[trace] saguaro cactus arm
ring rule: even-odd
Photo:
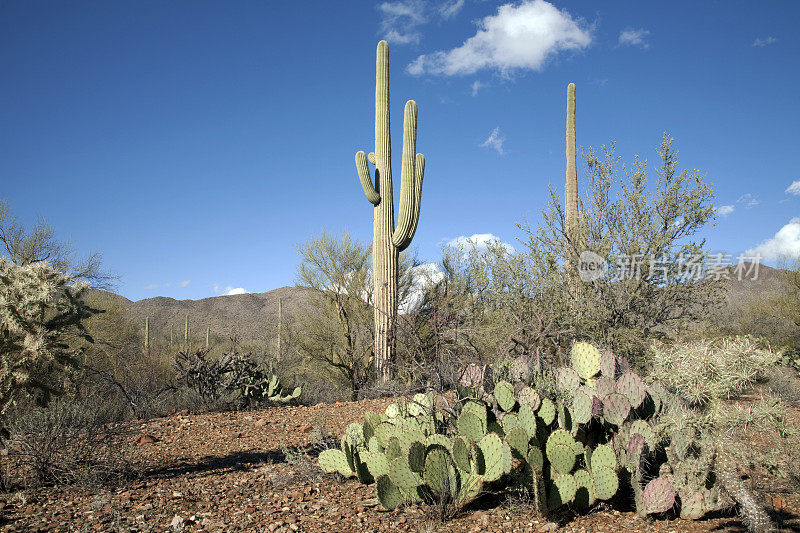
[[[416,149],[417,104],[410,99],[405,106],[401,182],[400,214],[398,224],[393,234],[393,244],[401,250],[405,249],[410,243],[415,229],[415,220],[418,222],[421,193],[422,177],[424,170],[424,162],[420,173],[416,169],[417,156]]]
[[[421,154],[416,154],[415,173],[415,207],[413,211],[413,220],[411,230],[408,238],[403,246],[399,247],[399,251],[404,251],[411,242],[414,236],[418,226],[421,203],[421,195],[423,178],[425,166],[425,157]]]
[[[373,184],[365,153],[362,151],[357,151],[355,159],[358,173],[361,184],[367,198],[373,205],[378,205],[381,199],[380,195],[376,190]],[[372,159],[374,162],[374,153],[371,153]]]

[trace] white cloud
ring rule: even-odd
[[[500,135],[499,126],[494,128],[490,135],[480,146],[482,147],[486,147],[495,149],[500,155],[504,154],[503,144],[505,140],[505,136]]]
[[[772,36],[768,36],[764,38],[756,38],[753,43],[753,47],[765,47],[769,45],[773,44],[778,40]]]
[[[399,305],[399,309],[401,313],[407,313],[420,303],[426,290],[431,288],[444,279],[445,275],[440,266],[435,263],[428,263],[412,267],[411,271],[412,279],[411,287],[407,296]]]
[[[788,194],[796,195],[800,195],[800,180],[796,180],[798,181],[795,181],[787,188],[785,192]]]
[[[649,44],[644,40],[650,33],[650,31],[642,28],[638,29],[627,28],[620,32],[618,40],[618,46],[638,46],[642,48],[649,48]]]
[[[542,70],[547,59],[561,51],[583,49],[591,43],[591,33],[567,12],[560,10],[545,0],[525,0],[519,4],[504,4],[498,8],[497,14],[483,18],[478,24],[479,29],[476,34],[465,41],[461,46],[448,51],[440,51],[419,56],[407,68],[408,72],[415,75],[428,74],[458,75],[470,74],[482,69],[499,69],[504,75],[516,69]]]
[[[240,288],[235,288],[231,286],[226,286],[224,295],[235,295],[246,294],[249,292],[243,288],[239,287]]]
[[[418,27],[427,22],[424,3],[420,0],[401,0],[393,2],[386,2],[379,4],[377,8],[381,17],[380,25],[383,38],[391,43],[400,44],[418,43],[422,37]]]
[[[143,287],[146,290],[155,290],[157,289],[159,285],[157,284],[149,284]]]
[[[723,205],[716,208],[717,213],[721,216],[726,216],[734,212],[735,210],[735,206],[733,205]]]
[[[476,80],[471,86],[472,92],[472,97],[477,96],[478,93],[481,88],[485,87],[485,84],[481,82]]]
[[[186,287],[190,285],[190,280],[185,280],[180,283],[181,288],[182,287]]]
[[[452,0],[439,7],[439,12],[441,16],[445,19],[449,19],[457,15],[461,10],[464,6],[466,0]]]
[[[760,201],[750,193],[747,193],[739,197],[739,199],[735,202],[743,205],[745,209],[749,209],[755,206],[760,204]]]
[[[800,217],[796,217],[791,219],[789,223],[785,225],[771,238],[766,240],[754,248],[744,254],[754,256],[759,253],[764,260],[774,260],[784,257],[788,257],[793,258],[800,257]]]
[[[504,248],[509,253],[515,253],[516,249],[510,244],[502,242],[500,238],[490,233],[476,234],[469,237],[464,236],[460,236],[447,242],[447,246],[451,247],[462,248],[466,251],[473,247],[480,252],[484,252],[488,250],[489,244],[498,244]]]

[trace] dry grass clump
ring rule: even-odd
[[[97,406],[89,406],[67,399],[58,399],[46,407],[35,407],[27,409],[13,417],[10,424],[11,436],[8,443],[7,451],[10,479],[25,486],[52,485],[77,485],[89,487],[120,482],[137,476],[136,467],[126,456],[123,444],[125,437],[120,426],[105,423],[105,416]]]

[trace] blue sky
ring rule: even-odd
[[[374,146],[374,47],[381,37],[389,40],[395,171],[399,175],[402,107],[412,97],[419,105],[418,150],[427,158],[420,225],[412,245],[422,260],[438,261],[441,244],[461,236],[490,233],[513,245],[520,234],[514,224],[527,215],[534,222],[545,203],[548,183],[563,188],[565,85],[577,83],[577,144],[596,147],[613,139],[626,162],[636,153],[653,161],[664,130],[674,136],[683,167],[702,169],[716,188],[722,215],[705,234],[712,248],[735,254],[756,247],[764,252],[800,251],[800,170],[796,155],[800,134],[799,2],[496,2],[472,0],[368,2],[0,1],[0,195],[24,223],[44,217],[80,252],[101,251],[105,266],[120,276],[116,291],[134,300],[160,295],[182,299],[210,297],[238,287],[255,293],[295,283],[296,243],[318,232],[349,230],[361,240],[371,240],[372,209],[361,191],[354,164],[354,152]]]

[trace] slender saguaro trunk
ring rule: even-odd
[[[149,350],[150,343],[149,318],[150,317],[146,317],[145,324],[145,333],[144,346],[145,350]]]
[[[375,118],[375,151],[367,157],[362,150],[356,153],[356,165],[361,183],[368,200],[374,205],[373,240],[372,252],[374,287],[373,299],[375,330],[375,368],[378,381],[383,384],[391,378],[391,364],[394,358],[394,331],[397,314],[397,303],[398,263],[399,253],[410,244],[418,224],[425,160],[423,154],[416,154],[416,137],[417,105],[412,99],[405,105],[401,178],[400,221],[395,229],[391,163],[388,44],[382,40],[377,47],[376,62]],[[368,160],[375,165],[374,185],[370,174]]]
[[[576,149],[575,114],[576,103],[574,83],[569,83],[567,90],[566,146],[566,172],[565,195],[565,230],[567,237],[566,250],[568,285],[568,289],[574,301],[578,302],[580,286],[577,251],[579,244],[578,197]]]
[[[188,313],[185,317],[185,323],[184,340],[184,344],[187,350],[189,346],[189,317]]]
[[[566,173],[565,196],[565,228],[567,235],[573,246],[577,245],[578,231],[578,201],[576,155],[575,112],[576,105],[575,90],[575,83],[569,83],[567,93],[566,145]]]
[[[206,342],[205,346],[207,350],[208,349],[210,344],[210,327],[207,327],[206,336]]]

